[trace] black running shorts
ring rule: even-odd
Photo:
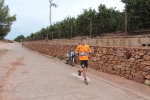
[[[86,68],[89,66],[88,65],[88,60],[82,60],[81,59],[80,64],[82,67],[83,68],[87,67]]]

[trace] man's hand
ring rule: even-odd
[[[79,52],[74,53],[77,55],[79,55]]]
[[[92,53],[90,51],[86,51],[87,55],[88,54]]]

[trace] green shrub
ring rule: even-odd
[[[63,60],[63,57],[60,56],[60,60]]]
[[[55,53],[54,56],[55,57],[56,57]]]

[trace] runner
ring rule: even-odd
[[[24,43],[22,42],[21,41],[22,47],[23,48],[24,47]]]
[[[88,66],[88,58],[89,54],[91,51],[90,47],[87,45],[86,44],[86,39],[84,38],[81,39],[81,43],[75,50],[76,54],[80,55],[79,56],[80,63],[82,67],[82,70],[78,70],[78,75],[81,76],[81,72],[83,72],[84,82],[87,86],[88,84],[88,82],[86,78],[86,74]]]

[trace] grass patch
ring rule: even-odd
[[[42,54],[44,53],[41,51],[37,51]]]
[[[55,53],[53,56],[56,57]]]
[[[60,57],[60,60],[63,60],[63,57]]]
[[[62,56],[58,56],[58,59],[63,60],[63,57]]]

